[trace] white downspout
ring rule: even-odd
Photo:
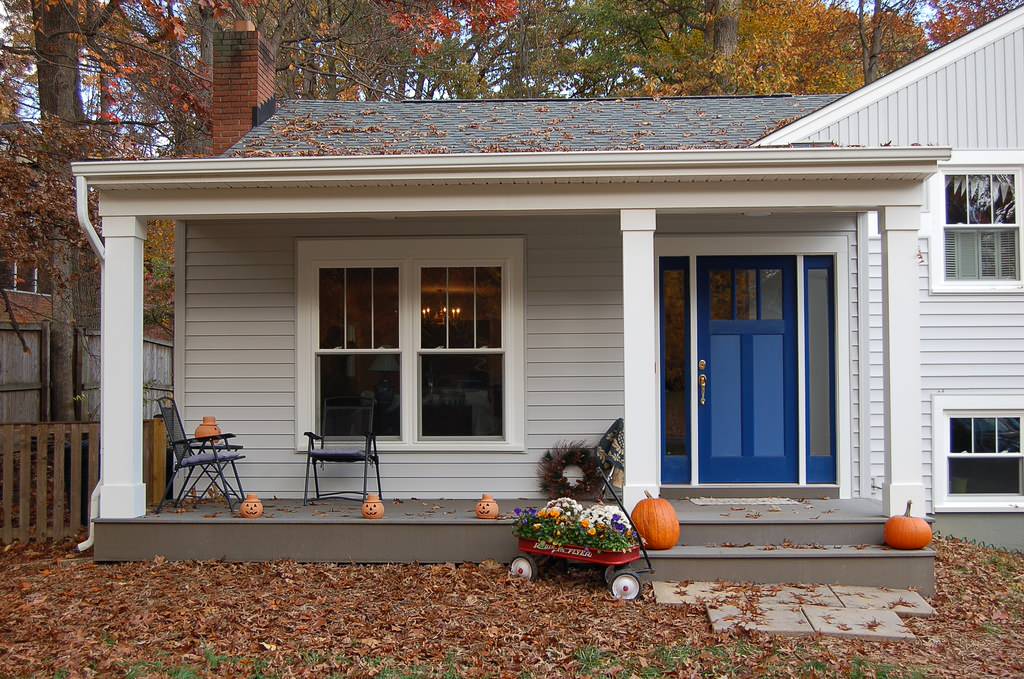
[[[79,225],[85,233],[93,250],[99,259],[101,267],[101,288],[105,257],[105,248],[92,223],[89,214],[88,191],[87,179],[83,176],[76,176],[76,209]],[[92,548],[94,541],[94,519],[98,516],[100,504],[99,500],[102,486],[102,476],[100,478],[90,497],[89,532],[88,538],[77,546],[77,551],[82,552]],[[103,331],[101,313],[101,337]]]

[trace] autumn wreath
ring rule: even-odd
[[[543,455],[538,468],[541,489],[549,498],[569,497],[577,499],[593,497],[599,489],[601,482],[600,471],[592,448],[587,446],[581,441],[559,443]],[[582,477],[574,482],[565,476],[565,470],[572,465],[581,469]]]

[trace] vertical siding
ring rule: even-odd
[[[1024,148],[1024,52],[1024,28],[1001,38],[922,78],[831,125],[807,136],[806,141],[832,142],[842,145],[947,145],[962,149]]]
[[[295,238],[349,235],[500,234],[526,237],[526,383],[527,453],[383,453],[384,491],[405,496],[473,497],[486,490],[508,498],[536,494],[536,462],[546,449],[563,439],[595,440],[623,410],[621,243],[617,218],[546,220],[531,216],[515,220],[459,221],[394,225],[378,222],[351,224],[189,223],[186,267],[184,388],[186,425],[193,428],[204,414],[214,414],[246,447],[247,460],[240,468],[246,488],[269,496],[301,493],[305,456],[295,454]],[[327,474],[355,474],[355,466],[335,465]],[[352,487],[352,479],[334,482]]]

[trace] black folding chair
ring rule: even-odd
[[[376,474],[378,494],[382,497],[379,462],[373,421],[376,404],[373,398],[351,397],[332,397],[324,401],[321,417],[321,433],[303,432],[308,439],[307,459],[303,501],[304,505],[308,504],[308,483],[312,466],[316,500],[335,497],[363,502],[367,498],[368,466],[373,463]],[[342,491],[320,492],[317,463],[322,467],[326,462],[339,463],[363,463],[362,491]],[[361,440],[361,445],[325,448],[325,441],[327,437],[346,439]]]
[[[167,496],[171,493],[174,481],[179,471],[187,470],[181,489],[174,501],[174,506],[178,507],[185,496],[192,491],[202,479],[210,481],[201,495],[205,495],[213,486],[225,497],[230,510],[234,511],[233,499],[243,501],[244,493],[235,462],[246,457],[237,452],[244,447],[227,443],[229,439],[235,438],[234,434],[224,433],[201,437],[190,437],[186,435],[174,400],[169,398],[161,401],[159,406],[166,428],[169,450],[174,455],[174,468],[156,512],[160,512]],[[237,486],[230,485],[224,472],[230,464]]]

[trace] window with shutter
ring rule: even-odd
[[[947,225],[944,234],[944,271],[946,280],[956,281],[1019,280],[1019,230],[1015,174],[950,174],[945,176],[945,216]]]

